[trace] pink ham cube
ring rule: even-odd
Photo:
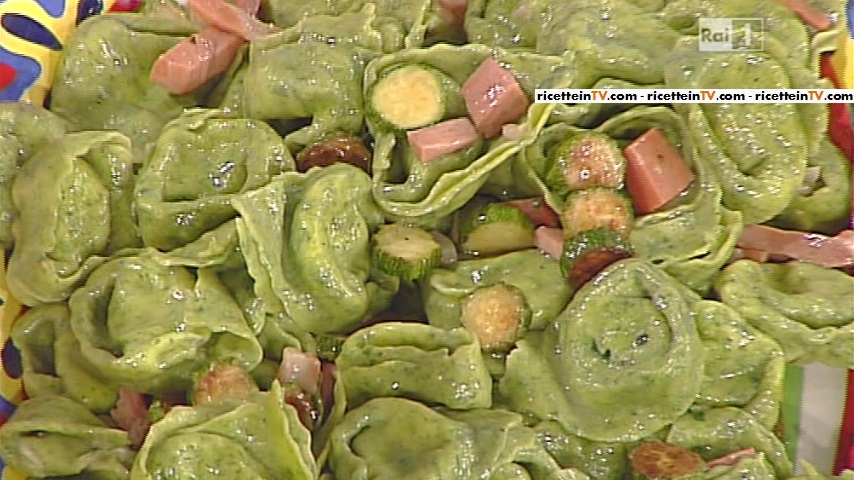
[[[407,132],[407,137],[418,158],[422,163],[427,163],[443,155],[469,147],[478,141],[480,137],[474,126],[468,118],[458,118],[449,120],[436,124]]]
[[[485,138],[490,138],[500,134],[502,125],[515,122],[525,114],[530,102],[511,72],[502,67],[495,59],[490,57],[483,62],[471,76],[467,79],[462,88],[462,93],[469,115],[477,128]]]

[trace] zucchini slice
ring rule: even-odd
[[[374,260],[378,268],[387,273],[398,276],[404,280],[410,281],[422,278],[441,262],[441,246],[431,234],[423,229],[395,224],[381,226],[379,230],[374,237]]]
[[[615,262],[632,256],[633,250],[625,238],[613,230],[606,228],[599,228],[582,232],[565,242],[560,262],[561,271],[567,278],[571,286],[576,289],[580,287],[605,268]]]
[[[626,160],[616,142],[607,135],[596,132],[590,132],[570,137],[555,147],[551,152],[552,165],[546,175],[546,184],[555,193],[564,198],[572,191],[597,187],[622,188],[625,180]]]
[[[564,237],[569,239],[584,231],[600,228],[608,228],[626,237],[633,224],[634,218],[633,209],[631,201],[622,191],[611,188],[591,188],[571,193],[567,199],[565,208],[562,214],[562,223],[564,227]]]
[[[534,245],[535,225],[524,213],[514,206],[495,203],[491,203],[480,209],[476,210],[463,227],[463,235],[462,250],[467,254],[475,256],[487,256],[529,248]]]
[[[481,287],[475,290],[462,301],[461,308],[461,324],[478,338],[482,350],[487,352],[506,353],[522,335],[529,325],[531,314],[523,293],[515,287],[502,283]]]
[[[434,68],[422,65],[405,65],[390,70],[374,84],[369,93],[369,104],[366,114],[375,122],[391,130],[403,131],[422,127],[436,123],[452,115],[459,116],[465,113],[464,103],[461,96],[459,85],[447,75]]]

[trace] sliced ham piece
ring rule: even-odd
[[[197,34],[173,47],[158,58],[155,62],[150,73],[151,81],[163,87],[173,94],[180,95],[192,92],[229,68],[244,41],[243,37],[214,26],[208,26]],[[236,0],[234,6],[227,3],[225,7],[215,4],[213,0],[197,3],[195,13],[203,18],[210,17],[217,8],[228,10],[234,16],[241,18],[255,15],[260,7],[260,0]],[[221,19],[220,22],[228,23],[226,19]]]
[[[694,180],[694,174],[685,163],[679,151],[669,143],[666,137],[660,130],[653,128],[644,133],[625,148],[623,152],[627,160],[626,185],[634,204],[636,213],[642,215],[654,212],[672,200],[689,186]]]
[[[134,448],[138,448],[143,442],[151,425],[151,421],[148,414],[148,406],[145,397],[139,392],[122,386],[119,390],[119,396],[116,406],[111,410],[110,414],[113,419],[120,428],[128,432],[129,437]]]
[[[442,156],[468,147],[477,142],[480,137],[469,119],[465,118],[458,118],[449,120],[436,124],[407,132],[407,137],[420,162],[427,163]]]
[[[549,256],[554,259],[560,259],[563,252],[564,237],[562,229],[558,228],[542,226],[535,230],[535,234],[534,245],[540,250]]]
[[[556,228],[560,226],[558,214],[544,201],[543,197],[535,197],[531,198],[511,200],[502,202],[502,204],[512,206],[518,209],[528,217],[537,227],[544,226]]]
[[[233,5],[223,0],[189,0],[188,7],[203,22],[209,26],[213,26],[219,29],[239,36],[249,42],[259,37],[275,33],[278,29],[255,18],[259,2],[247,2],[239,6]]]
[[[150,74],[151,81],[165,88],[172,94],[181,95],[189,93],[199,88],[217,75],[223,73],[231,64],[244,41],[241,37],[225,32],[214,27],[207,27],[189,39],[183,41],[166,52],[155,61]]]
[[[783,255],[789,258],[816,264],[829,268],[845,267],[854,264],[854,230],[845,230],[833,237],[812,233],[788,230],[784,230],[762,225],[746,225],[738,242],[738,246],[743,249],[761,250],[767,252],[772,256],[777,255]]]
[[[278,370],[277,377],[282,385],[295,384],[304,392],[311,395],[315,395],[318,391],[321,375],[321,362],[315,355],[303,352],[295,348],[287,347],[283,350],[283,358]]]
[[[221,364],[214,366],[199,382],[193,394],[194,405],[213,404],[226,401],[247,399],[258,390],[257,386],[246,370],[236,365]]]
[[[337,367],[334,362],[322,361],[321,368],[321,384],[320,394],[324,415],[328,418],[334,406],[334,390],[337,374]]]
[[[317,398],[313,395],[307,393],[294,384],[284,385],[284,401],[296,409],[300,421],[307,429],[313,430],[320,417],[320,412],[317,402]]]
[[[733,465],[742,459],[752,457],[756,455],[756,452],[754,448],[746,448],[725,455],[707,462],[707,467],[710,469],[717,466],[728,465]]]
[[[830,29],[833,25],[830,16],[813,7],[806,0],[780,0],[781,4],[788,8],[801,19],[801,21],[818,31],[824,31]]]
[[[515,122],[525,114],[530,102],[519,84],[511,72],[501,66],[495,59],[490,57],[484,61],[466,81],[462,87],[462,93],[469,115],[477,128],[485,138],[492,138],[500,133],[503,125]]]
[[[753,260],[757,262],[762,263],[766,262],[770,259],[770,255],[768,251],[746,248],[740,248],[742,258]]]

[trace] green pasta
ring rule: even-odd
[[[276,479],[311,480],[318,476],[318,468],[310,452],[309,433],[298,421],[296,411],[283,403],[283,391],[277,383],[267,392],[256,393],[250,400],[237,404],[211,405],[175,408],[153,427],[137,455],[129,479],[134,480],[152,480],[161,478],[188,479],[198,478],[198,473],[205,472],[211,475],[233,478],[248,476],[259,479]]]
[[[27,475],[37,478],[68,476],[80,474],[93,480],[113,480],[127,477],[134,454],[130,449],[130,441],[125,431],[109,427],[83,405],[68,398],[54,395],[47,395],[25,401],[17,410],[14,417],[0,429],[0,451],[5,462],[14,465]]]
[[[567,432],[598,441],[629,441],[641,438],[669,424],[685,412],[700,391],[702,375],[702,345],[694,321],[697,296],[686,287],[648,263],[638,260],[626,260],[613,265],[595,282],[586,284],[549,329],[542,334],[530,333],[507,358],[507,370],[499,385],[499,391],[513,409],[528,413],[540,419],[557,421]]]
[[[12,224],[18,213],[13,202],[11,191],[13,182],[21,165],[43,145],[58,139],[65,133],[67,126],[65,121],[51,112],[40,107],[27,103],[4,103],[0,115],[0,246],[7,251],[13,244]]]
[[[817,361],[842,368],[852,368],[854,360],[854,305],[849,301],[854,290],[854,278],[836,270],[828,269],[807,263],[759,264],[745,259],[734,263],[725,269],[717,280],[715,287],[724,303],[735,309],[756,328],[773,338],[782,346],[787,362],[806,363]]]
[[[194,272],[182,267],[163,266],[144,256],[114,259],[100,267],[70,299],[70,324],[84,361],[97,366],[98,375],[114,385],[122,385],[147,393],[164,393],[188,389],[192,373],[204,371],[210,364],[232,362],[250,369],[260,362],[263,351],[239,307],[213,271],[204,268]]]
[[[140,170],[134,192],[142,237],[146,245],[162,250],[172,250],[201,239],[204,234],[215,229],[237,214],[229,202],[233,196],[265,185],[275,174],[294,169],[293,160],[276,132],[265,123],[253,120],[223,118],[216,110],[189,110],[165,126],[154,147],[151,155]]]
[[[175,18],[165,19],[139,14],[124,13],[113,15],[98,15],[90,17],[77,29],[67,45],[52,85],[51,110],[68,120],[73,130],[117,130],[132,139],[134,162],[139,163],[145,161],[164,123],[179,116],[184,108],[199,105],[205,92],[201,91],[179,97],[170,95],[166,90],[150,81],[148,73],[157,57],[185,38],[196,32],[199,27],[185,19]]]
[[[255,282],[255,291],[270,312],[287,314],[301,330],[314,333],[347,332],[354,330],[365,316],[387,307],[398,286],[398,279],[372,270],[369,234],[383,219],[370,196],[370,179],[358,168],[343,164],[320,169],[314,169],[303,175],[293,172],[283,174],[264,187],[236,198],[231,202],[242,217],[237,220],[238,234],[249,272]],[[318,316],[315,311],[335,312],[334,316]]]
[[[9,261],[9,287],[17,299],[29,305],[65,300],[74,288],[82,283],[93,269],[105,261],[108,256],[139,243],[131,206],[133,181],[131,145],[127,137],[117,132],[93,132],[69,134],[39,150],[19,171],[11,194],[19,213],[14,229],[16,247]]]
[[[388,322],[354,332],[344,343],[336,360],[349,407],[355,407],[374,397],[401,396],[432,404],[440,404],[456,409],[489,408],[492,402],[492,381],[480,353],[480,346],[473,335],[464,329],[444,330],[427,325]]]
[[[683,455],[690,472],[677,480],[830,479],[806,463],[799,478],[779,432],[786,366],[813,363],[854,369],[854,282],[849,265],[836,270],[771,254],[769,263],[752,262],[744,227],[760,224],[836,238],[817,242],[817,250],[841,245],[850,231],[851,164],[827,133],[827,107],[820,104],[681,103],[677,104],[536,103],[537,89],[823,88],[818,58],[840,39],[845,18],[819,34],[779,0],[469,0],[269,0],[245,2],[146,0],[139,13],[113,13],[87,18],[64,43],[47,108],[5,102],[0,113],[0,242],[6,254],[9,292],[28,309],[14,320],[3,366],[19,352],[26,399],[0,428],[0,464],[31,477],[90,480],[192,480],[204,478],[320,480],[642,480],[651,461],[659,468]],[[697,48],[699,22],[705,18],[763,18],[764,46],[758,51],[705,52]],[[190,94],[173,95],[150,79],[154,63],[178,43],[200,52],[180,67],[207,80]],[[669,193],[668,173],[655,168],[656,153],[663,163],[679,154],[690,173]],[[810,2],[822,12],[843,13],[838,0]],[[217,9],[224,23],[197,21],[203,8]],[[650,213],[640,186],[663,198]],[[584,137],[597,139],[569,155],[567,146]],[[656,128],[676,154],[657,143]],[[232,26],[251,30],[237,39]]]

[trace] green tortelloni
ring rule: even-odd
[[[752,415],[767,429],[773,429],[779,419],[780,401],[782,395],[785,361],[782,350],[774,340],[749,325],[735,310],[720,302],[703,300],[696,305],[698,329],[704,349],[703,381],[695,404],[716,407],[730,406],[739,407]]]
[[[43,147],[21,167],[13,186],[12,197],[20,215],[12,226],[16,246],[9,262],[8,279],[10,290],[16,298],[27,306],[64,300],[105,257],[138,244],[137,231],[131,207],[133,180],[131,146],[128,138],[117,132],[93,132],[69,134]]]
[[[237,240],[234,226],[229,220],[237,215],[230,201],[233,196],[266,185],[275,174],[294,169],[293,160],[278,134],[264,122],[248,119],[224,118],[221,111],[195,109],[188,111],[165,126],[154,147],[151,155],[141,168],[135,187],[136,206],[141,234],[146,245],[162,250],[173,250],[197,241],[211,249],[210,244],[229,236],[236,245]]]
[[[721,204],[721,188],[710,180],[705,167],[696,162],[694,166],[699,179],[679,204],[668,209],[637,218],[629,237],[637,256],[649,260],[700,294],[707,294],[715,277],[731,256],[743,229],[742,216],[739,212],[726,209]]]
[[[553,7],[554,14],[546,25],[538,29],[535,52],[552,55],[564,55],[576,63],[581,74],[579,87],[586,88],[601,78],[606,77],[625,80],[637,84],[662,83],[667,56],[680,36],[653,13],[648,12],[628,1],[594,0],[586,0]],[[534,24],[543,22],[535,16],[530,19]]]
[[[749,2],[738,0],[697,1],[693,0],[667,0],[657,15],[672,28],[686,35],[697,35],[699,31],[698,20],[702,18],[764,18],[762,31],[755,32],[756,37],[752,40],[759,40],[758,36],[763,35],[768,38],[773,37],[776,41],[783,42],[787,52],[787,57],[793,64],[806,65],[810,51],[810,35],[807,27],[786,5],[774,0],[756,0]]]
[[[262,350],[241,309],[211,269],[190,270],[182,267],[168,267],[144,256],[114,259],[97,269],[85,284],[74,293],[69,302],[71,314],[70,323],[84,360],[95,367],[101,378],[115,386],[125,386],[141,392],[158,394],[188,389],[192,374],[205,369],[212,363],[233,363],[250,370],[261,361]]]
[[[401,398],[377,398],[348,413],[334,429],[330,440],[329,463],[335,480],[395,480],[403,478],[415,480],[465,480],[475,478],[498,480],[520,479],[537,480],[580,480],[589,478],[578,470],[560,468],[537,441],[536,434],[523,424],[521,415],[502,410],[449,411],[432,409],[422,404]]]
[[[792,473],[792,465],[786,453],[784,444],[766,427],[753,416],[741,409],[730,407],[701,409],[689,412],[673,423],[666,437],[668,443],[698,452],[705,460],[710,460],[744,448],[753,448],[764,455],[764,459],[772,466],[777,478],[789,478]]]
[[[283,348],[290,347],[307,352],[316,351],[316,342],[313,336],[298,328],[291,318],[283,313],[270,313],[261,299],[257,297],[254,291],[254,282],[245,267],[230,269],[219,273],[219,277],[243,311],[264,352],[264,359],[251,373],[261,389],[268,389],[275,378],[282,359]]]
[[[851,161],[845,158],[844,153],[827,138],[821,140],[819,151],[808,159],[807,170],[813,169],[818,175],[811,184],[804,185],[797,193],[786,208],[773,222],[781,227],[813,232],[820,232],[828,234],[834,234],[845,227],[850,214],[851,182]]]
[[[692,163],[692,152],[682,143],[686,133],[684,123],[673,110],[660,106],[638,106],[616,114],[591,129],[580,127],[573,122],[578,111],[562,110],[565,105],[559,105],[553,112],[549,119],[550,124],[541,131],[534,142],[522,149],[516,157],[494,174],[485,186],[492,193],[511,192],[518,197],[543,195],[547,204],[559,212],[563,210],[566,192],[558,192],[549,178],[550,171],[555,172],[555,148],[572,136],[592,131],[610,136],[622,147],[652,128],[660,128],[674,145],[681,149],[687,161]]]
[[[336,360],[339,371],[339,379],[343,384],[348,406],[357,406],[374,397],[402,396],[430,404],[439,404],[458,409],[489,408],[492,403],[492,381],[481,354],[480,346],[475,337],[465,329],[445,330],[424,324],[391,322],[378,324],[358,331],[346,339]]]
[[[339,17],[338,23],[343,24],[349,14],[364,11],[365,7],[375,12],[370,20],[371,27],[381,36],[385,51],[394,51],[406,48],[414,48],[422,45],[426,30],[427,14],[432,2],[428,0],[371,0],[366,2],[361,0],[340,0],[333,2],[325,0],[308,0],[297,2],[274,0],[266,0],[264,7],[273,22],[282,27],[290,27],[302,23],[311,22],[313,17]],[[339,33],[334,33],[332,37],[336,43]]]
[[[426,163],[419,160],[410,145],[405,131],[397,132],[381,122],[367,121],[375,140],[373,163],[374,196],[387,217],[412,224],[434,225],[462,206],[477,193],[494,171],[509,160],[521,147],[534,141],[554,108],[554,104],[532,104],[524,118],[519,120],[521,136],[512,140],[500,136],[488,143],[481,140],[460,151],[444,155]],[[408,65],[418,65],[430,68],[443,78],[443,90],[448,99],[442,120],[464,117],[466,113],[458,99],[461,86],[485,59],[493,57],[511,71],[525,93],[532,99],[535,88],[564,88],[570,84],[575,75],[573,67],[561,58],[522,52],[511,52],[478,45],[455,46],[440,44],[424,49],[413,49],[381,57],[369,63],[365,75],[365,95],[369,94],[376,83],[386,74],[394,69]]]
[[[47,110],[29,103],[19,102],[4,103],[0,113],[0,248],[7,251],[13,244],[12,224],[18,213],[12,201],[12,184],[20,166],[42,146],[58,139],[65,133],[67,126],[64,120]]]
[[[624,479],[631,471],[628,454],[633,444],[616,442],[598,442],[568,433],[556,421],[546,421],[536,424],[533,428],[537,433],[539,441],[552,457],[563,467],[573,467],[583,472],[594,479]]]
[[[700,294],[706,294],[720,269],[731,256],[742,230],[741,214],[720,206],[721,191],[704,164],[695,160],[695,151],[689,146],[688,132],[683,120],[670,108],[639,106],[614,115],[591,130],[585,129],[561,121],[544,128],[536,141],[522,150],[510,163],[507,170],[491,178],[487,185],[493,193],[504,190],[515,191],[517,196],[543,195],[547,203],[558,212],[564,210],[564,197],[549,185],[549,171],[553,172],[555,147],[571,136],[590,131],[606,134],[620,145],[625,145],[651,128],[656,128],[664,132],[670,142],[682,152],[684,159],[694,172],[698,180],[676,202],[665,210],[639,217],[629,234],[637,257],[650,261]]]
[[[694,308],[699,298],[685,286],[649,263],[636,259],[629,259],[614,264],[579,290],[564,311],[544,333],[530,332],[508,356],[506,372],[499,384],[500,395],[512,409],[545,420],[555,420],[569,433],[602,442],[622,442],[640,439],[668,425],[685,412],[700,392],[703,375],[703,346],[696,327]]]
[[[548,258],[535,249],[529,249],[489,258],[460,261],[450,269],[434,269],[426,281],[424,287],[425,309],[430,324],[442,328],[450,329],[461,326],[460,319],[461,313],[460,302],[478,288],[494,285],[503,282],[516,288],[524,295],[526,303],[531,312],[531,321],[528,328],[535,330],[542,330],[561,313],[568,302],[572,292],[560,270],[558,262]]]
[[[685,118],[698,154],[697,158],[705,164],[723,190],[723,203],[727,208],[740,211],[746,224],[762,223],[781,213],[789,204],[803,182],[808,159],[817,152],[826,122],[827,111],[818,104],[679,104],[675,107]],[[821,85],[815,74],[800,65],[787,63],[781,45],[772,38],[766,38],[766,52],[722,52],[712,55],[697,51],[696,38],[688,38],[678,43],[667,64],[666,81],[669,88],[704,88],[710,85],[722,88],[806,88]]]
[[[254,280],[255,293],[264,303],[270,313],[287,315],[299,329],[312,333],[347,332],[355,330],[366,317],[387,307],[398,287],[399,281],[372,268],[370,234],[384,219],[371,198],[371,179],[361,170],[349,164],[337,164],[328,167],[312,169],[306,174],[288,172],[275,178],[266,186],[232,199],[232,203],[241,216],[236,220],[242,250],[250,274]]]
[[[277,37],[270,37],[251,43],[249,60],[243,79],[242,105],[246,116],[255,119],[280,121],[289,132],[285,137],[285,143],[292,152],[321,139],[326,135],[338,132],[359,133],[363,125],[363,100],[361,88],[361,80],[366,62],[377,53],[362,47],[314,39],[301,42],[291,42],[284,34]]]
[[[794,262],[782,264],[761,264],[747,260],[741,260],[727,267],[718,277],[715,287],[722,301],[737,311],[756,328],[774,339],[782,346],[787,362],[807,363],[816,361],[840,368],[854,368],[854,304],[851,300],[854,289],[854,278],[838,270],[828,269],[808,263]]]
[[[284,393],[277,382],[269,392],[259,392],[243,403],[210,405],[192,407],[178,406],[169,411],[163,419],[152,426],[135,460],[130,476],[130,480],[152,480],[166,478],[177,480],[193,480],[203,473],[211,477],[224,478],[249,478],[261,480],[287,479],[292,480],[315,480],[320,472],[310,451],[310,433],[300,424],[296,411],[284,402]]]
[[[683,203],[667,210],[646,215],[637,219],[629,237],[638,257],[649,260],[700,294],[707,293],[720,269],[730,258],[743,229],[741,213],[723,208],[720,203],[721,193],[719,188],[709,183],[702,183],[693,189]]]
[[[13,343],[20,353],[21,378],[26,387],[28,397],[32,398],[52,393],[57,394],[62,393],[62,387],[57,377],[54,347],[59,331],[63,327],[67,329],[68,313],[67,307],[63,304],[41,305],[30,309],[16,320],[10,335]]]
[[[123,13],[89,17],[76,29],[66,45],[52,85],[51,110],[68,120],[72,128],[78,130],[117,130],[132,139],[135,162],[140,163],[146,158],[164,123],[178,116],[184,108],[198,105],[205,92],[201,90],[185,96],[175,96],[149,80],[149,72],[156,59],[170,48],[197,31],[198,26],[186,20],[157,18],[140,14]]]
[[[82,478],[94,480],[126,480],[134,454],[130,447],[130,439],[125,431],[108,427],[104,422],[80,403],[65,397],[54,395],[47,395],[29,399],[21,404],[10,419],[0,429],[0,455],[6,464],[33,478]]]
[[[557,9],[566,7],[547,0],[471,0],[468,4],[466,10],[465,28],[468,40],[473,43],[510,49],[534,49],[538,36],[544,24],[550,25]]]
[[[97,374],[97,369],[82,358],[79,343],[71,330],[69,322],[70,315],[66,304],[51,304],[36,306],[17,319],[11,334],[11,338],[21,355],[22,378],[29,398],[58,394],[64,395],[82,403],[90,410],[99,413],[107,413],[117,402],[117,392],[115,386],[108,384]]]

